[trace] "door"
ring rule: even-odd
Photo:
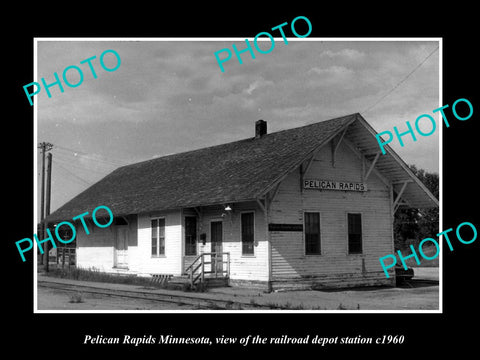
[[[196,217],[190,216],[186,216],[185,219],[185,256],[197,256],[197,221]]]
[[[223,244],[223,227],[222,221],[211,221],[211,247],[212,257],[211,261],[212,261],[211,269],[215,274],[222,275],[223,267],[222,255],[223,249],[222,242]]]
[[[128,268],[128,226],[117,226],[115,230],[115,235],[114,258],[114,267],[121,268]]]

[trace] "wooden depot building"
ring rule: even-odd
[[[400,207],[428,208],[438,206],[437,200],[390,147],[386,146],[387,153],[382,155],[373,129],[359,113],[346,116],[291,129],[268,134],[266,122],[262,120],[255,122],[255,136],[247,139],[158,158],[118,168],[48,216],[46,220],[51,224],[66,220],[102,205],[109,206],[115,217],[113,224],[105,229],[96,227],[87,218],[90,234],[86,234],[81,223],[77,223],[77,266],[108,272],[122,272],[146,276],[187,276],[194,285],[216,276],[227,279],[230,285],[243,285],[268,289],[288,288],[337,287],[396,284],[393,268],[387,280],[378,258],[394,252],[393,221],[395,211]]]

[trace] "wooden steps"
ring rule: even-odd
[[[229,279],[226,277],[216,277],[218,278],[212,277],[206,277],[205,279],[205,283],[207,288],[221,287],[225,287],[229,286]]]
[[[179,276],[173,276],[168,279],[167,287],[171,289],[178,290],[185,290],[190,289],[190,279],[188,275],[183,275]],[[225,287],[229,285],[228,277],[209,277],[205,276],[204,281],[204,286],[207,288]]]

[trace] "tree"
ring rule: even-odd
[[[434,238],[439,231],[439,212],[438,208],[406,208],[404,209],[398,209],[395,214],[394,223],[394,236],[396,249],[402,249],[411,245],[418,246],[419,242],[427,237]],[[422,169],[417,169],[416,165],[409,165],[410,169],[438,200],[439,194],[439,175],[435,173],[429,173]]]

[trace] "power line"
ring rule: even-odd
[[[57,166],[67,173],[67,175],[69,175],[73,177],[72,181],[73,180],[75,180],[77,183],[82,185],[83,186],[89,186],[93,185],[82,178],[69,171],[64,167],[57,163],[56,162],[56,166]]]
[[[426,58],[425,58],[409,73],[400,81],[389,91],[385,94],[372,105],[363,111],[362,113],[366,113],[379,103],[384,99],[403,83],[418,69],[439,49],[439,46],[438,46],[428,54]]]
[[[80,177],[69,170],[60,164],[57,160],[53,160],[54,164],[55,162],[57,166],[61,168],[72,176],[81,181],[85,184],[87,185],[91,185],[94,184]]]
[[[100,175],[105,175],[112,171],[111,169],[102,170],[98,170],[94,169],[87,165],[81,163],[73,163],[72,160],[74,159],[78,160],[79,159],[75,158],[64,157],[65,155],[61,153],[56,153],[56,159],[57,161],[61,161],[64,165],[68,165],[82,171],[94,172]]]
[[[77,152],[73,150],[69,150],[61,149],[64,151],[68,151],[68,153],[63,153],[66,154],[72,154],[76,159],[80,158],[76,156],[80,156],[85,159],[98,163],[102,163],[107,165],[119,167],[120,166],[126,165],[126,164],[118,162],[116,162],[112,160],[107,160],[98,156],[90,154],[79,152]]]
[[[57,148],[75,154],[79,154],[91,160],[95,161],[99,161],[111,164],[117,166],[121,166],[126,165],[128,164],[123,161],[118,159],[108,158],[104,156],[94,155],[90,154],[80,151],[61,146],[57,145],[54,146]]]

